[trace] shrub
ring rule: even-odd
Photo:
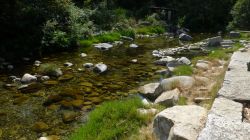
[[[173,75],[178,75],[179,76],[184,75],[189,76],[193,74],[193,68],[191,66],[185,65],[181,65],[183,66],[179,66],[175,68],[173,72],[175,74]]]
[[[71,135],[69,139],[72,140],[103,140],[120,139],[131,134],[132,132],[136,132],[141,125],[144,124],[144,120],[147,117],[143,117],[137,113],[137,108],[141,107],[143,106],[139,98],[130,98],[125,100],[117,101],[113,101],[104,103],[98,108],[97,108],[90,113],[88,122],[81,127],[81,128]]]
[[[120,34],[118,33],[106,33],[102,34],[94,37],[100,42],[113,42],[119,40],[120,40]]]
[[[39,70],[38,68],[38,72],[46,75],[51,75],[49,76],[53,75],[51,76],[55,75],[55,73],[58,69],[58,67],[54,64],[46,63],[48,64],[44,64],[40,65]]]
[[[132,37],[130,38],[135,38],[135,31],[132,29],[123,29],[118,32],[123,36]]]

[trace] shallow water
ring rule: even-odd
[[[35,74],[38,70],[32,65],[24,65],[7,74],[0,74],[0,139],[7,140],[33,140],[45,135],[56,135],[64,139],[77,127],[86,120],[85,117],[90,110],[100,105],[103,101],[119,99],[126,97],[133,93],[138,86],[148,82],[160,81],[161,75],[156,75],[154,72],[164,67],[154,65],[153,63],[156,59],[151,54],[152,50],[160,48],[166,48],[178,46],[180,43],[176,40],[167,40],[163,37],[157,38],[135,40],[135,43],[139,45],[139,48],[128,48],[129,43],[127,41],[124,45],[114,47],[108,51],[100,51],[92,47],[84,50],[80,50],[72,52],[66,52],[48,56],[39,60],[43,63],[51,63],[56,64],[63,69],[64,74],[73,76],[73,79],[66,81],[58,81],[58,84],[51,86],[46,86],[42,83],[42,88],[38,91],[34,93],[29,93],[25,94],[18,91],[16,87],[7,89],[2,87],[4,84],[9,83],[8,78],[9,75],[15,75],[20,77],[25,73]],[[92,71],[86,70],[79,72],[77,68],[83,68],[83,64],[88,62],[95,64],[101,62],[108,65],[108,72],[104,74],[97,74]],[[77,119],[73,121],[65,123],[62,118],[62,114],[68,111],[76,113]],[[35,132],[33,127],[36,122],[44,122],[50,127],[42,132]],[[67,68],[62,65],[66,62],[70,62],[74,64],[71,68]],[[88,56],[84,58],[79,57],[81,52],[88,54]],[[138,63],[132,63],[131,59],[137,59]],[[82,105],[73,105],[76,100]],[[51,102],[47,100],[56,99],[56,101]],[[195,39],[195,40],[199,40],[200,36]]]

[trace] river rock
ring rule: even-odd
[[[165,106],[167,107],[171,106],[176,105],[179,99],[179,96],[180,92],[176,87],[176,89],[169,91],[164,92],[156,99],[154,103],[156,104],[160,104]]]
[[[195,83],[195,81],[193,77],[187,76],[175,76],[177,77],[173,77],[162,80],[160,83],[159,89],[163,89],[161,90],[166,91],[174,89],[178,87],[179,88],[184,89],[188,89],[192,88]]]
[[[50,135],[52,136],[41,137],[37,140],[60,140],[60,137],[55,135]]]
[[[70,74],[66,74],[58,78],[58,80],[64,82],[64,81],[68,81],[74,78],[74,76]]]
[[[143,96],[151,100],[155,100],[162,92],[161,88],[159,88],[159,85],[161,84],[157,83],[150,83],[148,84],[147,84],[143,86],[142,85],[139,89],[139,93]]]
[[[130,44],[129,47],[132,48],[138,48],[139,46],[135,44]]]
[[[95,44],[94,47],[104,51],[108,50],[113,47],[113,45],[108,43],[98,43],[100,44]]]
[[[42,63],[42,62],[38,60],[37,59],[34,63],[35,66],[39,67]]]
[[[42,122],[37,122],[33,125],[32,129],[37,132],[39,133],[47,131],[49,128],[49,127],[46,123]]]
[[[232,31],[229,33],[229,37],[234,38],[239,38],[241,36],[240,33],[241,32]]]
[[[196,140],[198,136],[200,131],[203,127],[205,123],[207,115],[207,110],[204,108],[199,106],[193,105],[190,105],[186,106],[176,106],[164,110],[158,114],[156,116],[153,123],[153,130],[159,140]]]
[[[191,41],[193,39],[190,35],[183,33],[182,32],[179,36],[179,39],[182,41]]]
[[[154,62],[154,64],[159,65],[167,66],[165,65],[170,62],[175,60],[175,58],[168,56],[164,57],[166,58],[162,58]]]
[[[62,118],[65,123],[71,122],[75,120],[77,116],[77,113],[73,111],[65,111],[64,113],[63,111]]]
[[[178,63],[186,65],[190,65],[191,63],[191,62],[188,58],[184,57],[182,57],[178,59]]]
[[[27,83],[31,83],[37,81],[37,77],[34,76],[30,74],[26,73],[26,75],[25,73],[21,79],[21,82],[24,83],[29,84]]]
[[[207,48],[208,47],[212,46],[210,47],[219,46],[220,46],[222,41],[223,41],[222,37],[220,36],[215,37],[209,38],[205,40]]]
[[[48,76],[42,76],[41,79],[41,81],[46,81],[50,79],[50,77]]]
[[[59,84],[58,83],[58,81],[52,80],[46,80],[48,81],[44,81],[43,84],[47,86],[51,86]]]
[[[133,63],[137,63],[139,61],[136,59],[132,59],[131,62]]]
[[[84,66],[83,67],[87,68],[91,68],[95,65],[92,63],[86,63],[82,65]]]
[[[106,64],[101,63],[97,63],[99,64],[96,64],[93,70],[98,73],[102,73],[106,72],[108,68]]]
[[[23,93],[33,93],[39,91],[42,87],[42,85],[38,83],[30,83],[32,84],[20,85],[22,86],[18,87],[18,91],[19,90]]]
[[[72,67],[73,65],[73,63],[69,62],[64,63],[64,66],[67,67]]]
[[[87,54],[86,53],[82,53],[81,52],[80,57],[87,57]]]
[[[116,46],[123,45],[123,42],[121,41],[116,41],[112,43],[114,44],[112,45]]]

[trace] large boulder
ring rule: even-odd
[[[199,106],[193,105],[189,105],[187,106],[176,106],[164,110],[158,114],[156,116],[154,120],[153,127],[154,132],[159,140],[196,140],[199,134],[199,133],[205,124],[206,119],[207,115],[207,110],[204,108]]]
[[[102,73],[107,71],[108,68],[107,65],[106,65],[102,63],[97,63],[99,64],[96,64],[93,70],[98,73]]]
[[[142,85],[139,89],[139,93],[143,96],[153,101],[154,100],[162,93],[162,89],[158,86],[161,84],[157,83],[151,83],[147,84],[143,86]]]
[[[209,38],[205,40],[206,44],[206,46],[211,47],[209,46],[213,47],[216,46],[220,46],[222,41],[223,41],[222,37],[221,36],[217,36],[215,37]]]
[[[190,35],[183,33],[179,35],[179,39],[182,41],[191,41],[192,39],[192,37]]]
[[[37,77],[34,76],[30,74],[26,73],[26,75],[25,73],[21,79],[21,82],[24,83],[29,84],[27,83],[31,83],[37,81]]]
[[[177,77],[173,77],[162,80],[160,83],[159,89],[164,90],[162,91],[166,91],[174,89],[178,87],[179,88],[184,89],[188,89],[192,88],[195,83],[195,81],[193,77],[187,76],[175,76]]]
[[[154,103],[156,104],[160,104],[165,106],[167,107],[171,106],[176,105],[179,99],[179,96],[180,92],[176,87],[176,89],[169,91],[164,92],[156,99]]]

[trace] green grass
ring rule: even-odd
[[[187,105],[187,98],[182,96],[180,98],[179,96],[178,105]]]
[[[132,29],[122,29],[124,30],[120,30],[119,33],[122,35],[120,36],[125,36],[133,38],[135,38],[135,31]]]
[[[137,34],[144,34],[142,35],[149,34],[161,34],[165,32],[165,29],[163,27],[157,26],[147,26],[145,27],[137,28],[136,31]]]
[[[179,66],[174,69],[173,74],[179,76],[184,76],[182,75],[189,76],[193,74],[193,68],[191,66],[185,65],[181,65],[183,66]]]
[[[95,36],[94,38],[96,38],[99,42],[103,43],[108,42],[112,42],[120,40],[120,34],[115,32],[111,33],[107,33]]]
[[[70,140],[105,140],[120,139],[130,135],[130,134],[135,133],[139,130],[137,129],[142,126],[147,121],[147,117],[146,116],[142,116],[137,113],[137,108],[143,107],[143,106],[140,99],[138,98],[130,98],[125,100],[117,101],[113,101],[104,103],[98,108],[92,111],[89,115],[89,119],[85,125],[84,125],[69,137]]]

